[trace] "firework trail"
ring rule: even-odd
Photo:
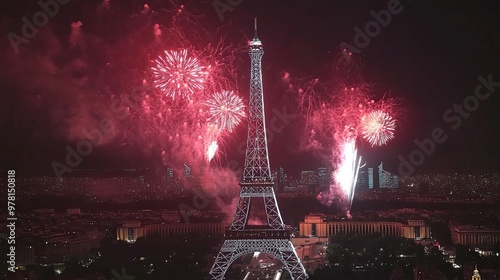
[[[226,130],[230,132],[237,126],[246,115],[245,112],[245,106],[244,106],[241,98],[236,95],[231,91],[222,91],[221,93],[217,93],[213,94],[211,98],[204,102],[205,105],[209,107],[210,117],[207,121],[217,126],[222,130]]]
[[[341,189],[345,195],[349,203],[352,203],[357,177],[361,162],[361,157],[357,157],[356,139],[353,138],[345,142],[341,150],[340,159],[340,163],[337,168],[333,173],[336,182]]]
[[[207,156],[207,161],[209,161],[209,162],[213,159],[218,148],[218,145],[216,141],[212,141],[209,145],[207,149],[206,158]]]

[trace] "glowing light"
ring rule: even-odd
[[[349,203],[351,206],[355,191],[355,187],[357,180],[358,172],[360,167],[361,161],[361,157],[358,158],[357,154],[357,150],[355,144],[355,139],[353,138],[346,141],[343,145],[341,149],[340,156],[341,157],[339,162],[338,167],[334,172],[334,179],[336,183],[341,189]]]
[[[394,138],[395,121],[389,114],[384,112],[380,110],[376,110],[362,117],[361,124],[361,129],[362,137],[372,145],[370,146],[381,146],[387,144],[388,141]]]
[[[214,157],[218,148],[218,145],[216,141],[212,141],[208,147],[206,154],[208,162],[209,161],[211,161]]]
[[[203,89],[208,73],[206,67],[202,66],[196,57],[188,56],[188,50],[184,49],[179,51],[164,51],[164,55],[159,57],[155,61],[155,65],[152,69],[154,74],[154,85],[168,96],[174,99],[177,97],[184,97],[190,100],[192,95]]]
[[[245,116],[245,107],[243,104],[242,99],[233,93],[233,91],[222,91],[221,93],[217,93],[213,94],[211,99],[207,100],[205,103],[209,108],[210,117],[209,117],[208,121],[218,127],[222,130],[226,130],[230,132],[238,125]]]

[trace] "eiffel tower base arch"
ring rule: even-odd
[[[262,252],[273,256],[281,261],[285,265],[293,280],[303,280],[307,279],[307,275],[298,257],[290,240],[286,239],[268,239],[264,240],[260,239],[248,239],[246,240],[226,240],[222,246],[217,256],[210,272],[210,274],[214,280],[222,280],[230,265],[238,258],[244,255],[251,254],[255,252]]]

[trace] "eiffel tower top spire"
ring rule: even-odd
[[[259,38],[258,39],[257,24],[257,19],[255,16],[254,21],[254,37],[250,43],[250,48],[256,50],[262,50],[262,44]]]
[[[255,17],[254,20],[254,40],[257,39],[258,41],[257,30],[257,17]]]

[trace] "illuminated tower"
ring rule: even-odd
[[[472,276],[472,280],[481,280],[481,277],[477,268],[477,265],[476,265]]]
[[[248,125],[248,134],[244,169],[239,199],[236,208],[232,223],[225,231],[225,240],[215,260],[210,272],[212,279],[222,280],[229,266],[240,256],[261,252],[269,254],[280,260],[289,272],[293,280],[307,279],[306,271],[300,261],[290,240],[290,230],[285,228],[278,206],[273,187],[274,183],[270,169],[266,134],[261,66],[261,62],[264,51],[261,42],[257,36],[257,22],[255,18],[255,33],[249,47],[249,53],[251,60],[251,68]],[[267,225],[247,225],[250,206],[252,199],[263,199],[267,218]]]

